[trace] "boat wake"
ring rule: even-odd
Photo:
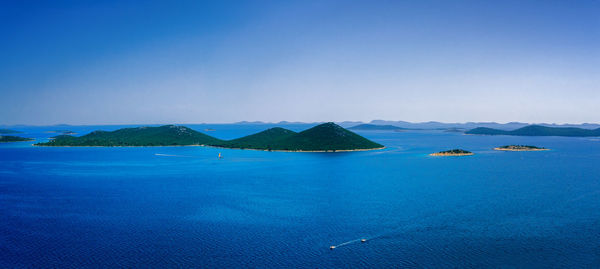
[[[190,157],[192,156],[179,155],[163,154],[157,153],[153,155],[159,156],[172,157]]]
[[[337,248],[351,244],[358,242],[363,242],[363,243],[371,239],[364,238],[360,238],[358,239],[351,240],[337,245],[334,245],[330,246],[330,249],[334,249]]]

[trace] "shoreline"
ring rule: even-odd
[[[31,139],[27,140],[23,140],[9,141],[0,141],[0,143],[8,143],[23,142],[28,142],[35,141],[35,139]]]
[[[213,146],[205,145],[205,147],[220,148],[225,149],[246,150],[262,151],[271,152],[288,152],[309,153],[326,153],[347,152],[352,152],[365,151],[378,150],[385,149],[385,147],[378,148],[362,149],[340,150],[272,150],[262,149],[240,148],[229,148],[225,147]]]
[[[540,148],[534,149],[536,148],[528,149],[517,149],[501,148],[497,147],[493,149],[499,151],[546,151],[551,149]]]
[[[440,157],[449,156],[469,156],[476,155],[473,153],[459,153],[455,154],[447,153],[432,153],[428,155],[431,156],[442,156]]]
[[[325,153],[348,152],[378,150],[385,149],[386,147],[363,149],[338,150],[272,150],[262,149],[240,148],[233,148],[223,147],[208,145],[170,145],[148,146],[50,146],[31,144],[31,146],[38,147],[47,147],[51,148],[53,147],[60,148],[58,147],[81,148],[93,148],[91,147],[100,148],[130,148],[161,147],[206,147],[227,149],[244,150],[249,150],[273,152],[300,152]]]

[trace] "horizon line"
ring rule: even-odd
[[[572,123],[564,122],[566,123],[530,122],[510,121],[506,122],[484,121],[449,122],[431,121],[414,122],[399,120],[386,120],[377,119],[366,122],[364,121],[354,121],[350,120],[340,121],[309,121],[305,122],[301,121],[285,121],[285,120],[277,122],[255,121],[250,121],[246,120],[233,122],[216,122],[212,123],[206,122],[197,123],[185,122],[155,123],[112,123],[90,124],[75,124],[67,123],[45,124],[0,124],[3,127],[20,126],[35,127],[58,126],[113,126],[136,125],[214,125],[246,124],[317,124],[331,122],[338,124],[342,123],[373,124],[372,121],[380,121],[413,124],[426,124],[430,123],[445,124],[497,124],[501,125],[514,124],[541,125],[600,125],[600,121],[596,123],[592,122]]]

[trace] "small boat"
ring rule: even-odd
[[[336,248],[335,246],[330,246],[330,250],[332,250]]]
[[[223,158],[220,152],[218,155],[218,159],[222,159]]]
[[[361,243],[362,241],[363,243],[367,241],[367,239],[363,239],[365,238],[361,239]]]

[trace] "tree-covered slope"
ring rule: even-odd
[[[383,148],[383,145],[376,143],[361,136],[353,132],[349,131],[334,123],[330,122],[319,125],[283,139],[277,143],[276,149],[285,150],[318,151],[347,150]]]
[[[35,139],[21,137],[17,136],[0,136],[0,142],[14,142],[27,141],[31,141]]]
[[[278,147],[280,141],[293,135],[297,134],[296,132],[286,129],[278,127],[274,127],[261,132],[240,138],[227,141],[222,141],[221,143],[214,145],[217,146],[231,148],[254,149],[273,149]]]
[[[569,127],[568,128],[550,127],[535,125],[531,125],[525,127],[510,131],[487,128],[482,127],[473,129],[466,132],[466,134],[491,135],[503,135],[526,136],[566,136],[575,137],[596,136],[600,136],[600,128],[592,130],[588,129]]]
[[[48,142],[36,144],[43,146],[158,146],[181,145],[210,145],[220,143],[221,140],[204,134],[183,126],[167,125],[158,127],[148,127],[126,128],[110,132],[104,131],[96,131],[80,137],[76,137],[67,135],[61,135]]]
[[[226,141],[215,138],[182,126],[169,125],[158,127],[144,127],[120,129],[112,132],[102,131],[95,131],[89,134],[79,137],[67,135],[61,135],[48,142],[35,144],[42,146],[159,146],[182,145],[203,145],[232,148],[272,150],[307,151],[325,151],[371,149],[382,148],[383,146],[345,129],[333,123],[325,123],[298,133],[282,128],[272,128],[255,134],[240,138]]]

